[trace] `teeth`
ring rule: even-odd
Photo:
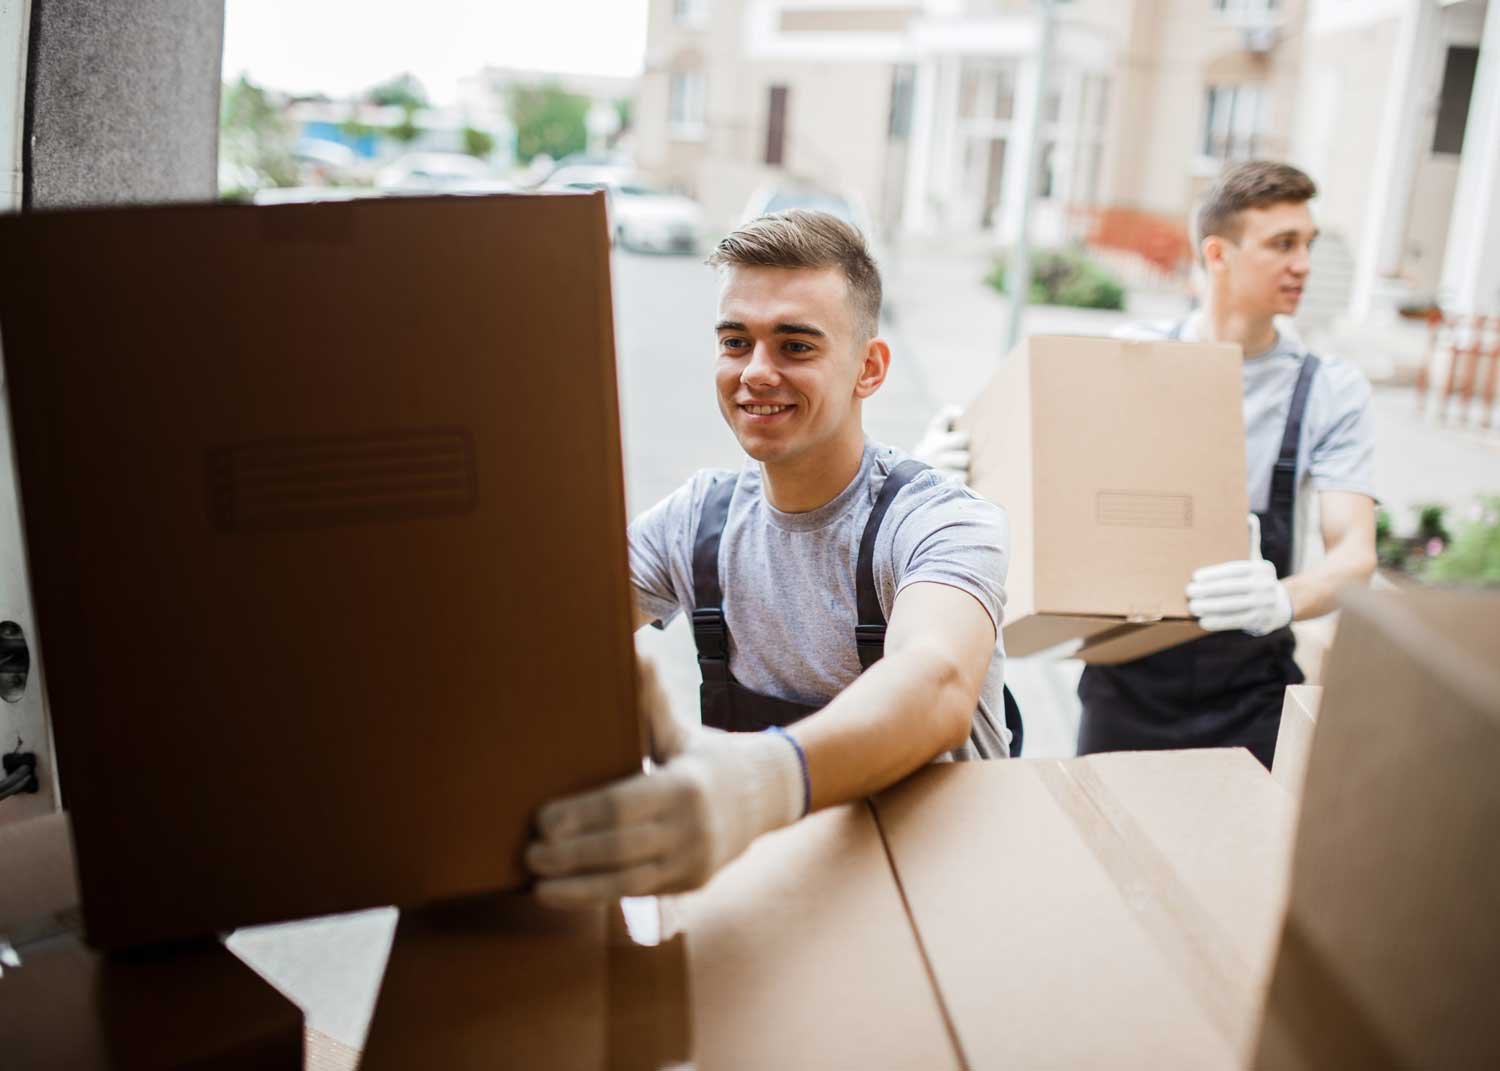
[[[786,405],[746,405],[742,408],[753,415],[772,415],[780,412],[790,407]]]

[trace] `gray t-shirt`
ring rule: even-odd
[[[1298,517],[1294,528],[1300,535],[1306,531],[1304,487],[1316,491],[1346,491],[1376,498],[1373,466],[1374,432],[1370,410],[1371,388],[1363,374],[1348,362],[1324,356],[1311,385],[1298,448]],[[1280,328],[1272,348],[1243,361],[1244,412],[1249,503],[1252,511],[1264,511],[1268,506],[1272,471],[1279,452],[1296,380],[1308,350],[1290,329]],[[1141,340],[1166,340],[1175,323],[1132,324],[1116,332],[1117,337]],[[1183,341],[1197,341],[1200,337],[1198,316],[1188,317],[1178,337]],[[1303,558],[1300,546],[1293,560],[1300,563]]]
[[[853,636],[857,618],[855,580],[859,540],[880,489],[903,453],[867,441],[859,472],[844,491],[823,506],[805,513],[785,513],[772,506],[763,494],[760,464],[747,459],[732,500],[720,547],[719,570],[725,616],[730,635],[730,668],[736,679],[751,691],[807,705],[825,706],[862,672]],[[998,634],[966,746],[950,753],[952,759],[999,758],[1010,754],[1002,701],[1004,654],[1000,639],[1010,541],[1004,511],[958,483],[924,471],[898,492],[882,522],[874,553],[874,577],[881,606],[888,619],[899,590],[919,581],[942,583],[970,593],[988,612]],[[703,501],[714,481],[735,477],[725,470],[701,470],[675,492],[635,519],[629,527],[630,566],[638,607],[663,625],[680,611],[694,609],[691,556]]]

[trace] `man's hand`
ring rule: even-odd
[[[640,704],[651,725],[653,757],[660,767],[591,792],[547,803],[537,814],[538,835],[526,852],[526,864],[537,877],[536,894],[541,902],[561,908],[613,901],[621,897],[686,891],[702,885],[724,864],[740,854],[756,836],[796,821],[807,809],[807,791],[797,748],[790,740],[774,733],[734,734],[676,722],[649,658],[640,658]]]
[[[938,410],[927,427],[922,438],[912,449],[910,456],[929,465],[946,478],[967,482],[970,465],[970,435],[967,431],[955,430],[955,424],[962,410],[955,406],[948,406]]]
[[[1252,514],[1250,518],[1251,556],[1248,560],[1227,562],[1195,570],[1186,589],[1190,612],[1199,619],[1200,627],[1210,631],[1242,630],[1254,636],[1263,636],[1290,624],[1294,614],[1290,594],[1277,577],[1274,564],[1261,558],[1259,520]]]

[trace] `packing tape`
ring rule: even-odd
[[[1236,1053],[1242,1051],[1251,1017],[1246,1013],[1258,996],[1249,968],[1224,932],[1179,878],[1168,859],[1108,790],[1095,771],[1084,763],[1046,762],[1035,766],[1040,779],[1078,831],[1119,892],[1122,900],[1202,1008],[1210,1022]]]

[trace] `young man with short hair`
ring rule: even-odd
[[[1082,705],[1078,752],[1245,745],[1268,768],[1274,753],[1285,686],[1304,680],[1295,662],[1291,621],[1331,613],[1341,587],[1367,582],[1375,567],[1373,433],[1369,411],[1370,387],[1360,372],[1345,362],[1317,357],[1274,321],[1297,311],[1309,273],[1309,253],[1318,233],[1307,204],[1318,192],[1310,177],[1287,164],[1257,160],[1230,167],[1209,191],[1195,218],[1198,253],[1206,282],[1203,307],[1179,323],[1128,328],[1125,337],[1238,343],[1243,349],[1244,416],[1253,533],[1249,558],[1197,569],[1187,587],[1190,611],[1211,635],[1121,666],[1086,666],[1078,689]],[[1325,556],[1297,571],[1293,553],[1298,511],[1307,507],[1303,488],[1315,493]]]
[[[865,437],[860,410],[886,379],[891,350],[877,334],[882,282],[857,230],[828,214],[796,211],[757,219],[723,239],[708,260],[721,271],[715,378],[720,410],[749,458],[740,472],[702,471],[631,524],[629,543],[638,624],[662,625],[680,611],[691,613],[702,672],[702,728],[674,722],[650,665],[643,665],[643,706],[652,723],[657,770],[542,807],[527,858],[541,900],[565,906],[699,886],[760,834],[793,822],[810,811],[870,795],[934,760],[1003,757],[1010,751],[1000,645],[1008,540],[1004,512],[963,487]]]

